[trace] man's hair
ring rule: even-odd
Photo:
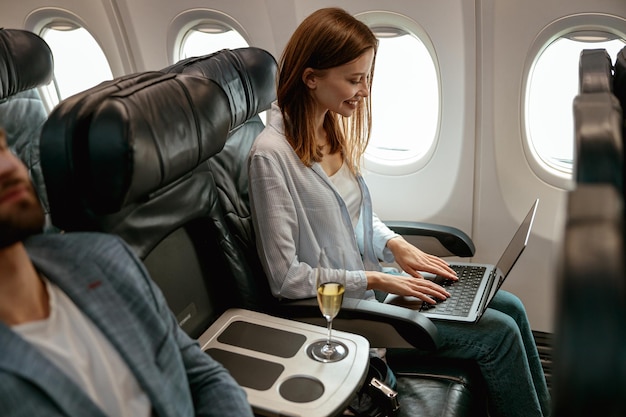
[[[286,137],[303,163],[308,166],[321,160],[321,153],[317,146],[312,116],[314,112],[314,100],[302,78],[305,68],[321,71],[340,66],[355,60],[369,50],[376,52],[379,42],[368,26],[358,20],[341,8],[325,8],[314,12],[301,23],[290,38],[282,55],[279,67],[277,99],[285,121],[285,129]],[[368,96],[358,103],[360,104],[352,117],[346,118],[331,111],[327,112],[324,122],[324,127],[328,135],[331,154],[341,150],[352,172],[358,171],[359,162],[369,141],[371,126],[371,103]],[[374,62],[368,77],[370,90],[374,67]]]

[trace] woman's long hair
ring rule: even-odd
[[[316,142],[313,117],[315,106],[314,100],[302,78],[305,69],[324,70],[346,64],[358,58],[371,48],[376,52],[378,45],[377,38],[367,26],[342,9],[338,8],[325,8],[314,12],[301,23],[291,37],[281,57],[278,78],[277,101],[284,117],[286,137],[303,163],[308,166],[321,160],[322,154]],[[341,150],[344,159],[353,172],[358,172],[360,161],[370,137],[371,125],[371,102],[369,97],[363,97],[353,115],[347,118],[331,111],[326,112],[324,127],[327,133],[331,154]],[[368,88],[371,92],[374,67],[373,62],[369,78]]]

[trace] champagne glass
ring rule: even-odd
[[[346,272],[343,251],[339,248],[322,248],[316,272],[316,276],[317,298],[320,309],[327,322],[328,333],[326,340],[321,340],[312,344],[310,350],[312,357],[317,360],[323,362],[333,362],[338,361],[345,357],[347,353],[347,348],[344,344],[331,339],[332,329],[332,320],[339,313],[343,299],[345,288]]]

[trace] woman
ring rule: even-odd
[[[453,270],[440,258],[424,253],[390,230],[374,214],[368,189],[359,171],[359,163],[368,142],[371,122],[369,97],[378,41],[368,27],[341,9],[329,8],[316,11],[303,21],[288,42],[280,62],[277,98],[270,111],[268,125],[256,140],[249,159],[250,195],[258,251],[275,297],[295,299],[315,296],[315,269],[322,246],[342,246],[347,253],[346,297],[374,298],[374,288],[390,293],[417,297],[430,304],[450,296],[444,288],[422,277],[421,270],[456,279]],[[547,388],[524,308],[519,299],[512,294],[500,291],[476,325],[435,322],[443,343],[437,352],[438,356],[474,359],[478,364],[488,384],[491,415],[547,416],[549,409]],[[405,273],[392,272],[381,267],[380,260],[397,263]]]

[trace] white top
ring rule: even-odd
[[[60,369],[81,388],[101,409],[106,415],[118,417],[148,417],[151,413],[151,404],[128,367],[115,349],[97,327],[78,309],[68,296],[55,285],[44,279],[50,302],[50,315],[47,319],[12,326],[12,329],[40,350],[42,354]]]
[[[355,176],[352,173],[345,162],[344,162],[339,170],[334,174],[330,178],[347,206],[353,226],[355,229],[358,223],[361,205],[362,194]]]

